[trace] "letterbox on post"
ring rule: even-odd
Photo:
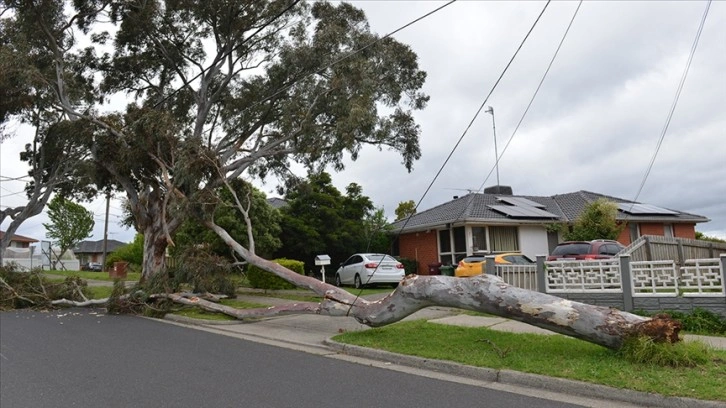
[[[330,264],[330,257],[327,255],[317,255],[315,259],[315,265],[317,266],[321,266],[321,269],[322,281],[325,282],[325,273],[324,266]]]

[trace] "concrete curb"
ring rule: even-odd
[[[245,322],[238,320],[205,320],[192,318],[184,316],[168,313],[164,315],[163,319],[166,320],[192,325],[235,325],[244,324]]]
[[[616,388],[572,380],[514,371],[469,366],[447,361],[403,355],[386,351],[345,344],[328,339],[323,344],[342,354],[382,361],[415,368],[428,370],[485,381],[545,390],[565,394],[652,407],[675,408],[724,408],[724,403],[719,401],[710,401],[679,397],[667,397],[662,395]]]

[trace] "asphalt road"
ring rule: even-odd
[[[571,407],[575,405],[481,387],[445,381],[379,368],[186,328],[139,317],[106,315],[90,310],[73,309],[53,312],[17,311],[0,313],[0,407],[182,407],[203,406],[226,407],[323,407],[497,407],[524,408]]]

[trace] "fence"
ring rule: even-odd
[[[726,317],[726,254],[721,254],[719,258],[687,259],[679,266],[676,261],[633,261],[629,255],[622,255],[613,259],[581,261],[565,260],[546,262],[544,256],[537,257],[537,265],[495,265],[493,257],[485,263],[485,273],[497,275],[510,285],[551,294],[579,302],[618,308],[627,311],[640,310],[651,312],[674,310],[689,312],[696,308],[703,308]]]
[[[716,258],[722,253],[726,253],[726,243],[722,243],[691,239],[660,236],[649,235],[645,235],[640,237],[619,253],[621,254],[630,255],[632,261],[649,261],[672,260],[682,267],[687,259],[709,259]]]

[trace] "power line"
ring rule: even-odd
[[[453,148],[416,205],[414,211],[421,203],[432,187],[435,182],[469,130],[486,104],[489,98],[497,87],[518,54],[540,20],[552,0],[548,0],[532,25],[522,40],[507,64],[483,101]],[[408,216],[396,235],[396,239],[400,237],[401,233],[412,216]],[[355,302],[362,292],[360,291],[348,310],[349,313]],[[368,278],[369,282],[371,278],[378,271],[378,265],[373,273]]]
[[[651,171],[660,149],[677,105],[695,53],[711,5],[711,0],[708,0],[707,4],[701,19],[699,27],[691,48],[689,56],[670,109],[655,149],[641,183],[633,200],[631,201],[636,202],[643,189]]]
[[[543,15],[551,1],[552,0],[548,0],[540,13],[530,28],[498,78],[472,118],[447,157],[417,203],[414,209],[417,209],[432,187],[435,182],[438,178],[460,144],[479,115],[494,91],[509,68]],[[398,234],[400,237],[401,232],[405,227],[410,219],[410,215],[406,219]]]
[[[481,191],[497,165],[499,161],[506,151],[524,120],[544,82],[561,48],[570,30],[582,4],[582,0],[580,0],[576,9],[550,61],[533,95],[510,137],[500,155],[496,159],[495,164],[489,172],[487,176],[477,191]]]

